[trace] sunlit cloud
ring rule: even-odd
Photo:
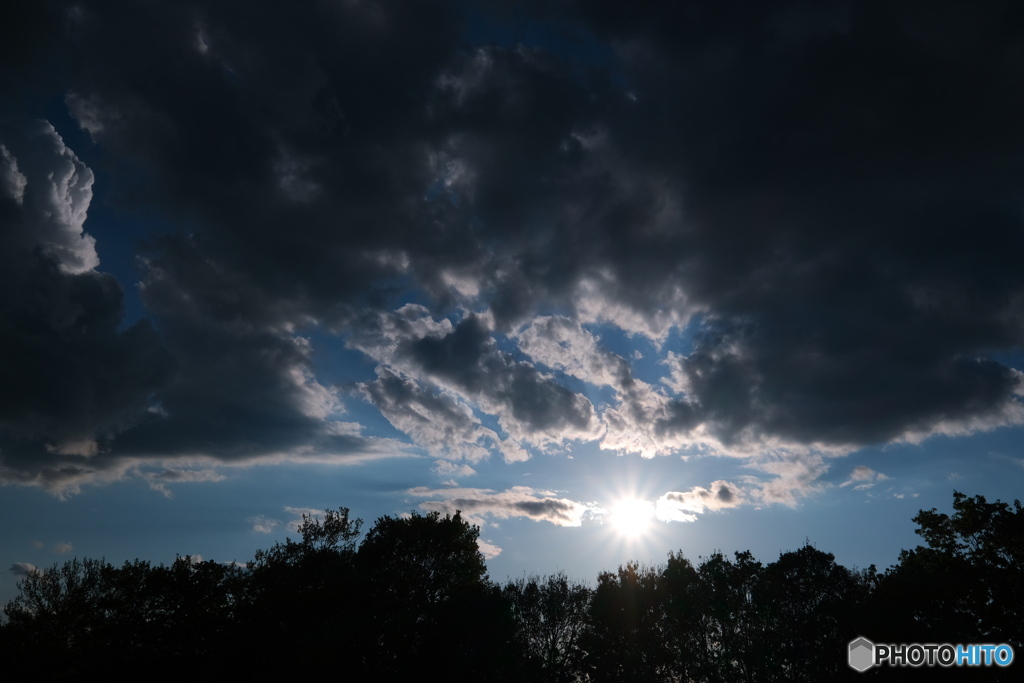
[[[890,478],[866,466],[857,466],[851,473],[848,479],[838,486],[844,487],[853,485],[854,490],[865,490],[872,487],[879,482]]]
[[[538,490],[523,486],[518,486],[502,492],[485,489],[455,488],[451,489],[430,489],[423,487],[412,488],[407,492],[415,497],[440,499],[419,504],[422,509],[451,515],[460,510],[464,518],[474,524],[483,525],[487,517],[502,519],[514,517],[524,517],[538,521],[546,521],[559,526],[580,526],[585,514],[596,508],[587,504],[563,498],[557,498],[554,492]]]
[[[476,474],[476,471],[468,465],[455,463],[445,460],[437,460],[432,468],[439,476],[452,478],[472,476]]]
[[[751,496],[765,503],[777,503],[793,507],[797,506],[801,499],[824,490],[827,486],[819,479],[829,469],[822,456],[817,454],[798,452],[777,452],[773,454],[767,454],[748,465],[760,471],[776,475],[776,477],[761,484],[757,490],[751,492]]]
[[[669,492],[662,495],[656,503],[657,516],[660,520],[691,522],[697,519],[696,515],[704,512],[721,510],[738,506],[747,502],[746,496],[738,485],[722,480],[715,480],[709,489],[697,486],[686,492]]]
[[[502,552],[502,548],[482,539],[478,539],[477,544],[480,551],[486,559],[492,559],[498,557]]]

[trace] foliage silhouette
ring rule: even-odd
[[[495,663],[505,660],[504,671],[511,667],[513,637],[511,615],[497,588],[488,581],[485,560],[478,547],[479,528],[466,523],[459,513],[442,517],[436,511],[423,515],[412,511],[407,517],[379,517],[360,546],[356,558],[368,623],[361,653],[369,674],[389,681],[432,673],[457,680],[490,680],[495,678]],[[452,641],[461,643],[460,648],[451,648]]]
[[[1024,523],[1024,511],[1019,500],[1012,505],[998,501],[989,504],[983,496],[970,497],[954,490],[953,515],[923,509],[912,520],[918,524],[917,532],[928,545],[901,551],[899,562],[877,579],[877,586],[871,595],[866,621],[880,642],[1008,643],[1019,653],[1024,652]],[[1018,680],[1018,663],[1006,669],[984,669],[986,681]],[[965,671],[952,669],[941,673],[951,678]],[[903,676],[909,680],[914,675],[904,670]]]
[[[322,521],[304,513],[298,529],[300,540],[287,539],[266,550],[258,550],[253,560],[247,563],[247,574],[238,608],[239,627],[235,635],[240,646],[252,648],[251,667],[260,674],[289,675],[300,673],[315,674],[330,666],[340,656],[359,656],[353,640],[360,627],[357,611],[358,580],[355,573],[354,558],[362,521],[351,517],[347,508],[325,511]],[[294,662],[283,661],[277,653],[282,648],[295,656]]]
[[[570,580],[563,571],[544,578],[536,577],[524,578],[508,582],[503,590],[503,596],[511,604],[518,642],[533,669],[530,679],[537,681],[565,682],[577,680],[585,658],[583,639],[586,632],[591,598],[591,592],[586,585]]]
[[[244,567],[178,557],[169,567],[138,560],[116,567],[103,560],[76,559],[25,576],[0,628],[0,653],[9,677],[68,681],[90,675],[129,677],[173,662],[176,673],[190,676],[249,675],[263,677],[317,675],[342,667],[348,680],[399,680],[438,676],[450,681],[657,681],[676,682],[868,680],[884,674],[887,681],[957,679],[983,674],[987,681],[1016,681],[1018,665],[974,671],[934,668],[873,670],[860,675],[845,665],[845,644],[860,634],[876,642],[1008,643],[1021,653],[1024,579],[1024,509],[954,492],[953,515],[923,510],[913,518],[926,545],[903,551],[887,572],[847,570],[834,557],[807,544],[764,566],[745,551],[730,559],[719,551],[695,564],[674,552],[660,568],[628,563],[598,576],[594,589],[560,574],[514,580],[500,587],[491,582],[478,547],[479,530],[460,517],[435,513],[379,518],[359,544],[361,523],[344,508],[327,511],[321,520],[304,515],[298,542],[288,539],[260,552]]]

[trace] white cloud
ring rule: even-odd
[[[438,476],[454,478],[459,477],[473,476],[477,473],[473,468],[465,464],[458,464],[445,460],[437,460],[432,469]]]
[[[477,546],[486,559],[492,559],[501,554],[502,548],[482,539],[478,539]]]
[[[660,362],[669,368],[669,376],[661,379],[661,383],[677,394],[685,394],[690,390],[689,381],[683,369],[682,362],[683,356],[677,354],[672,351],[668,351],[665,358]]]
[[[620,356],[600,347],[598,338],[575,321],[563,316],[539,316],[516,336],[521,350],[539,362],[593,384],[608,386],[616,390],[615,405],[602,407],[600,418],[604,432],[600,439],[600,449],[623,453],[636,453],[646,458],[675,453],[682,449],[698,447],[702,439],[700,430],[663,428],[681,419],[677,416],[680,403],[671,399],[661,390],[633,377],[629,363]],[[672,371],[677,384],[681,371],[676,362]],[[669,351],[670,360],[676,356]]]
[[[418,381],[401,376],[381,365],[376,370],[378,378],[375,382],[357,385],[361,395],[376,406],[394,427],[409,435],[416,444],[426,449],[433,455],[450,459],[459,459],[476,462],[489,456],[491,447],[501,442],[499,435],[481,424],[468,404],[449,391],[426,391]]]
[[[529,453],[517,442],[511,439],[505,439],[499,444],[499,448],[503,455],[505,462],[509,463],[516,462],[522,462],[528,460],[530,457]]]
[[[628,364],[617,355],[599,347],[597,338],[575,321],[563,316],[538,316],[515,337],[521,350],[536,361],[554,369],[560,370],[587,382],[598,385],[619,386],[624,375],[628,376]]]
[[[297,406],[304,415],[320,420],[325,420],[333,415],[340,414],[345,411],[334,391],[320,384],[316,379],[311,369],[313,353],[313,348],[308,338],[297,336],[292,336],[291,341],[299,352],[298,358],[305,361],[305,365],[297,362],[287,369],[287,374],[293,385]]]
[[[840,484],[841,487],[853,485],[855,490],[864,490],[872,487],[878,482],[889,478],[885,475],[876,471],[866,466],[857,466],[851,473],[848,480]]]
[[[680,403],[672,400],[656,388],[642,381],[629,377],[627,382],[621,383],[615,406],[604,408],[601,418],[606,431],[601,439],[600,448],[625,453],[636,453],[645,458],[677,453],[681,450],[699,448],[706,439],[700,427],[672,429],[664,426],[672,424],[675,418],[675,409]]]
[[[525,517],[538,521],[545,521],[561,526],[580,526],[585,512],[596,510],[593,506],[563,498],[556,498],[554,492],[537,490],[522,485],[501,492],[485,489],[459,488],[449,489],[429,489],[425,487],[418,487],[408,490],[409,495],[424,498],[430,497],[441,499],[421,503],[420,508],[449,515],[461,510],[466,521],[483,526],[485,516],[503,519],[514,517]]]
[[[52,551],[55,554],[61,555],[70,553],[73,549],[73,545],[68,542],[59,542],[53,546]]]
[[[681,287],[676,283],[665,283],[645,294],[652,300],[625,302],[620,299],[622,289],[610,271],[598,276],[582,280],[578,286],[575,303],[578,320],[582,323],[610,323],[631,334],[638,334],[646,337],[659,349],[672,329],[685,327],[690,317],[699,310],[691,305]]]
[[[281,521],[260,515],[247,518],[247,521],[252,524],[252,531],[256,533],[272,533],[274,529],[280,525]]]
[[[92,197],[93,173],[65,144],[61,137],[48,121],[37,120],[23,126],[18,141],[8,140],[0,154],[0,178],[8,195],[15,199],[24,213],[24,219],[16,224],[26,226],[14,239],[24,247],[37,246],[55,258],[63,272],[74,274],[86,272],[100,265],[94,238],[84,232],[84,224]],[[16,156],[15,151],[23,141],[31,153]]]
[[[698,486],[686,492],[668,492],[661,496],[656,503],[656,514],[658,518],[667,521],[696,521],[695,514],[735,507],[747,502],[746,497],[739,486],[723,480],[715,480],[709,490]]]
[[[775,474],[776,478],[761,484],[758,491],[751,493],[751,497],[756,497],[766,503],[780,503],[792,507],[796,506],[800,498],[822,491],[826,487],[818,480],[828,469],[821,454],[805,452],[778,450],[755,459],[747,466],[761,471]]]

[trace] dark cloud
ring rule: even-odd
[[[401,274],[402,251],[454,261],[473,243],[447,214],[455,210],[445,202],[426,203],[424,195],[439,176],[430,159],[438,134],[428,107],[438,76],[458,47],[459,22],[450,3],[419,3],[404,8],[387,3],[341,3],[310,1],[297,4],[215,2],[187,4],[105,2],[79,3],[67,22],[83,59],[75,62],[68,98],[70,111],[104,149],[131,163],[137,180],[119,187],[133,201],[155,202],[175,220],[192,224],[203,233],[203,253],[251,277],[253,286],[266,301],[280,300],[329,321],[344,318],[353,300],[370,295],[381,278]],[[134,66],[125,69],[126,54]]]
[[[286,453],[301,447],[307,455],[364,457],[385,452],[381,443],[359,436],[357,425],[328,420],[341,409],[336,397],[312,378],[308,343],[288,330],[289,315],[270,306],[260,306],[246,277],[229,272],[182,237],[166,238],[160,255],[149,260],[142,296],[160,325],[159,335],[147,319],[122,329],[123,291],[114,276],[99,271],[94,239],[83,230],[92,196],[93,175],[46,121],[33,121],[4,126],[0,140],[0,290],[0,351],[9,361],[0,372],[0,442],[5,480],[39,484],[58,492],[75,490],[82,481],[119,477],[135,459],[151,456],[207,456],[228,460]]]
[[[531,363],[514,360],[510,354],[499,349],[490,333],[477,316],[469,315],[444,337],[426,337],[409,342],[400,352],[405,355],[427,375],[448,382],[493,406],[504,406],[503,415],[529,432],[583,434],[592,430],[595,418],[591,401],[543,375]]]
[[[356,427],[335,422],[341,404],[317,379],[303,331],[320,325],[382,364],[380,379],[361,390],[419,443],[437,439],[413,426],[417,416],[442,415],[465,443],[491,449],[471,409],[497,416],[510,441],[541,445],[609,433],[608,446],[630,448],[625,433],[644,424],[645,453],[666,452],[690,439],[732,447],[758,441],[841,448],[1021,423],[1021,375],[996,359],[1024,345],[1024,128],[1023,11],[1015,3],[793,2],[698,2],[643,8],[608,2],[537,4],[516,14],[522,43],[490,39],[484,27],[512,20],[490,4],[474,10],[452,3],[52,1],[10,16],[34,40],[8,43],[0,51],[0,114],[20,106],[36,115],[57,99],[94,140],[113,206],[147,208],[175,227],[143,249],[142,293],[152,322],[120,330],[121,288],[99,269],[82,225],[88,169],[46,133],[22,142],[0,140],[3,239],[15,255],[2,277],[5,352],[19,361],[0,389],[5,461],[83,468],[66,453],[167,456],[204,454],[228,460],[296,451],[352,453],[374,448]],[[633,378],[625,359],[596,349],[558,365],[550,342],[604,321],[663,345],[671,327],[699,324],[693,349],[672,358],[673,395]],[[616,402],[599,416],[588,400],[511,349],[535,315],[554,312],[563,320],[533,339],[537,362],[613,388]],[[63,171],[65,219],[45,220],[34,178],[45,168]],[[431,314],[405,319],[395,310],[412,299]]]
[[[1018,421],[1020,375],[985,356],[994,349],[1019,348],[1024,341],[1022,280],[1015,256],[1021,249],[1022,133],[1011,121],[1024,113],[1024,96],[1011,85],[1024,71],[1020,12],[1006,4],[974,10],[942,4],[936,13],[919,13],[903,3],[834,3],[825,11],[805,3],[745,5],[741,14],[697,2],[660,19],[607,7],[592,24],[621,46],[622,67],[638,101],[612,128],[625,157],[678,176],[688,214],[666,250],[671,264],[646,256],[654,245],[639,232],[632,248],[644,259],[651,279],[676,277],[693,302],[710,312],[693,353],[681,362],[689,383],[689,403],[678,408],[680,427],[691,427],[693,412],[725,442],[747,433],[773,434],[801,443],[852,444],[882,442],[958,420]],[[619,270],[631,264],[627,256],[609,259]]]
[[[498,345],[484,319],[471,313],[453,327],[448,318],[436,322],[424,307],[410,304],[365,322],[348,343],[381,363],[377,373],[388,382],[364,388],[397,427],[394,417],[401,418],[406,426],[398,427],[431,446],[434,454],[444,456],[448,449],[435,438],[437,429],[451,429],[471,418],[473,423],[479,422],[467,408],[457,408],[462,417],[451,416],[457,397],[498,420],[503,436],[481,426],[458,427],[461,448],[477,451],[482,443],[491,443],[510,461],[527,459],[528,455],[519,444],[552,447],[573,439],[594,439],[601,429],[592,404],[585,396],[573,392],[526,360],[518,360]],[[409,421],[400,414],[410,410],[420,416]],[[406,395],[401,406],[391,400],[400,393]],[[434,421],[434,426],[425,430],[421,419]],[[430,398],[419,385],[435,393]]]
[[[37,567],[30,563],[17,562],[13,564],[8,570],[17,577],[26,577],[37,571]]]
[[[45,121],[29,121],[4,125],[0,132],[0,302],[0,353],[6,360],[0,373],[0,446],[5,468],[32,467],[22,459],[35,452],[41,461],[54,462],[65,456],[87,458],[96,455],[113,437],[145,419],[153,393],[168,383],[175,364],[150,324],[146,321],[121,329],[123,291],[115,278],[92,269],[98,264],[93,239],[82,232],[94,176],[63,143],[59,135]]]

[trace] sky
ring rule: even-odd
[[[44,0],[3,4],[0,66],[0,600],[7,602],[24,573],[78,556],[170,563],[177,554],[238,563],[291,534],[301,516],[345,506],[368,527],[381,515],[459,511],[476,525],[493,580],[560,571],[588,581],[630,559],[657,565],[673,550],[691,558],[749,549],[764,563],[810,542],[848,567],[889,566],[918,542],[911,519],[920,509],[951,510],[953,490],[1011,502],[1024,485],[1024,9],[1020,2],[778,1],[657,3],[489,2]]]

